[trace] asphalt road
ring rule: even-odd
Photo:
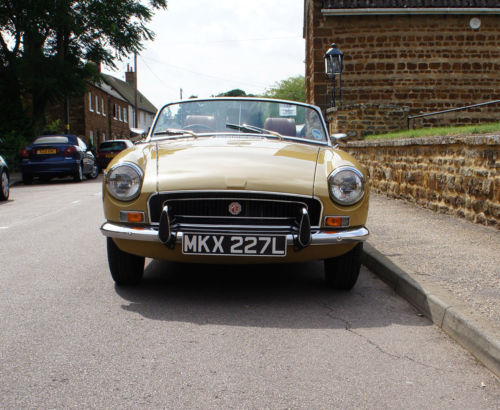
[[[364,267],[358,283],[351,293],[328,291],[323,285],[321,263],[279,266],[219,266],[185,265],[149,260],[141,287],[124,290],[115,288],[108,272],[104,239],[98,229],[103,218],[99,180],[79,183],[68,181],[12,187],[10,201],[0,204],[0,409],[34,408],[300,408],[306,409],[345,408],[448,408],[499,409],[500,383],[491,373],[394,293]]]

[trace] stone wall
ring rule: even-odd
[[[466,136],[464,137],[435,137],[410,139],[358,141],[348,142],[344,148],[356,157],[369,170],[373,191],[385,194],[390,197],[404,199],[435,211],[459,216],[471,221],[500,229],[500,136]]]
[[[330,134],[337,133],[346,133],[352,139],[362,139],[365,135],[387,133],[401,130],[406,128],[408,123],[408,116],[409,108],[400,106],[377,104],[353,104],[340,107],[335,107],[327,109],[327,120],[329,124]]]
[[[321,10],[325,3],[320,0],[306,0],[304,23],[304,35],[306,39],[306,97],[308,102],[318,105],[325,109],[330,100],[328,93],[329,82],[324,73],[324,55],[331,43],[336,43],[344,53],[344,68],[342,76],[342,91],[343,101],[346,105],[364,103],[401,105],[410,107],[409,116],[498,99],[500,86],[500,14],[453,14],[447,13],[432,15],[405,14],[399,15],[379,15],[372,13],[361,15],[329,15]],[[500,103],[472,110],[452,113],[418,120],[426,124],[470,124],[500,120]],[[481,26],[475,30],[471,28],[470,21],[473,17],[481,19]]]

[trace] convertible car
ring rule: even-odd
[[[339,149],[335,136],[330,137],[320,110],[315,106],[289,101],[249,98],[213,98],[181,101],[165,105],[158,113],[147,135],[143,141],[117,155],[105,172],[103,180],[103,200],[105,219],[100,231],[107,237],[107,254],[111,275],[118,286],[135,285],[142,279],[146,257],[180,262],[229,264],[268,263],[285,263],[324,259],[326,285],[338,289],[351,289],[357,281],[363,242],[369,234],[365,226],[368,210],[369,182],[367,173],[353,157]]]

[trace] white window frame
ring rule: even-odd
[[[102,99],[102,108],[101,106],[102,110],[102,115],[105,116],[106,116],[105,110],[104,97]]]
[[[96,113],[99,114],[100,114],[99,107],[99,97],[97,94],[95,99],[96,101]]]
[[[94,112],[93,108],[92,107],[92,94],[89,90],[89,110],[90,112]]]
[[[119,121],[123,121],[122,118],[122,107],[120,106],[118,106],[118,111]]]
[[[96,145],[94,143],[94,134],[92,130],[89,130],[89,136],[90,140],[92,143],[92,145]]]
[[[123,121],[126,123],[128,123],[127,110],[128,112],[127,107],[124,107],[123,110]]]

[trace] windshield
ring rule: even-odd
[[[153,139],[172,135],[187,134],[193,136],[200,134],[229,133],[233,135],[239,133],[264,134],[287,138],[294,138],[323,143],[327,143],[327,136],[321,114],[315,109],[310,106],[286,102],[244,99],[215,99],[211,100],[196,100],[166,105],[160,112],[151,135]]]
[[[100,144],[99,147],[99,151],[116,151],[123,150],[127,147],[125,142],[109,141],[111,142],[105,142]]]
[[[70,143],[68,137],[62,136],[42,136],[44,137],[39,137],[34,140],[33,143],[34,145],[45,144],[66,144]]]

